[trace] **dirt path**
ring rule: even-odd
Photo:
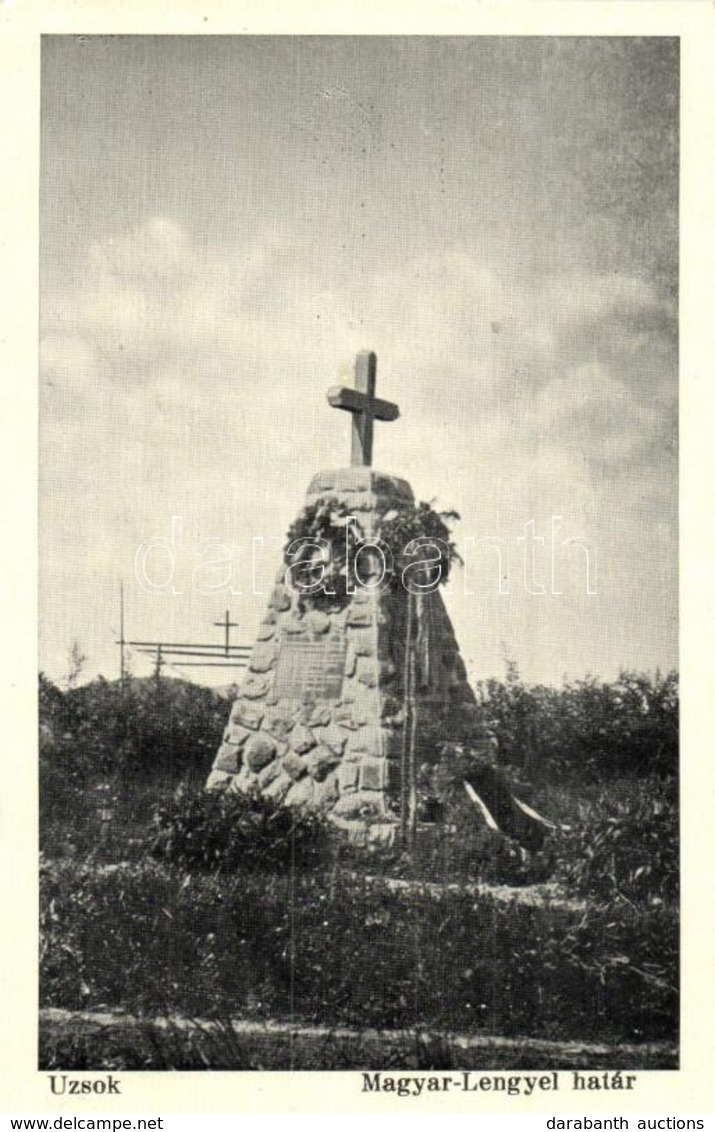
[[[384,1031],[236,1019],[221,1021],[198,1020],[184,1017],[144,1018],[108,1012],[73,1012],[57,1009],[40,1011],[41,1068],[75,1068],[65,1060],[55,1060],[62,1052],[85,1063],[89,1051],[97,1068],[104,1067],[103,1057],[108,1056],[116,1068],[117,1050],[124,1051],[126,1068],[263,1069],[434,1069],[438,1070],[505,1069],[665,1069],[677,1067],[677,1049],[672,1043],[616,1044],[559,1041],[413,1030]]]
[[[504,903],[512,903],[527,906],[549,906],[567,911],[582,912],[588,905],[588,901],[571,896],[562,886],[554,882],[520,886],[499,885],[484,883],[438,883],[407,879],[368,875],[363,878],[368,885],[384,885],[393,892],[414,889],[428,892],[432,896],[438,896],[444,893],[464,893],[476,897],[485,897]]]

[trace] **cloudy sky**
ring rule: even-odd
[[[41,666],[61,681],[75,639],[88,657],[87,673],[117,674],[118,580],[124,581],[129,637],[218,641],[216,622],[228,606],[250,643],[280,559],[280,546],[314,472],[349,462],[349,420],[326,405],[325,390],[348,375],[357,349],[378,352],[378,393],[400,403],[401,419],[376,428],[375,465],[410,480],[416,495],[462,514],[455,533],[467,556],[444,593],[469,669],[477,677],[502,674],[509,657],[529,680],[550,681],[677,665],[677,42],[665,39],[346,37],[66,37],[44,38],[41,175]],[[196,678],[226,683],[227,673],[209,670]],[[223,568],[205,567],[223,554]]]

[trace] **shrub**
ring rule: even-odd
[[[658,904],[677,900],[679,887],[679,843],[677,787],[674,780],[663,781],[639,780],[625,799],[607,789],[602,792],[597,804],[580,803],[578,819],[563,838],[561,873],[565,880],[579,892],[611,901],[620,900]]]
[[[477,683],[476,692],[485,719],[490,719],[499,741],[500,760],[536,779],[561,779],[565,776],[577,776],[580,781],[601,781],[613,775],[658,776],[668,777],[677,774],[679,714],[678,678],[676,673],[649,675],[624,672],[611,684],[592,677],[556,688],[524,685],[514,664],[508,664],[506,681],[488,680]]]
[[[154,815],[154,827],[147,839],[147,847],[152,856],[185,868],[218,871],[246,871],[285,872],[292,868],[304,868],[316,865],[326,853],[328,842],[327,825],[316,815],[294,810],[262,797],[188,790],[182,792],[168,805],[158,808]]]

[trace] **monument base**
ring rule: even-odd
[[[356,843],[390,846],[405,826],[407,807],[413,807],[419,766],[437,761],[439,745],[446,740],[470,743],[478,726],[479,710],[439,591],[411,596],[398,579],[380,593],[358,585],[343,603],[314,605],[292,586],[286,565],[279,574],[207,784],[207,788],[260,794],[282,804],[315,810],[326,815]],[[386,513],[415,508],[414,497],[408,483],[365,467],[352,467],[315,475],[308,490],[307,504],[347,505],[367,537],[374,535]]]

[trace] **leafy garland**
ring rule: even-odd
[[[328,497],[306,506],[289,529],[284,550],[284,562],[291,571],[293,584],[300,589],[303,602],[307,601],[316,606],[344,606],[349,598],[348,581],[354,579],[357,548],[364,535],[363,530],[356,518],[348,522],[352,511],[335,497]]]
[[[461,516],[455,511],[436,511],[430,502],[420,502],[417,507],[388,512],[379,524],[378,537],[391,551],[395,567],[393,579],[399,581],[405,569],[416,562],[425,561],[432,582],[437,580],[440,585],[446,584],[453,564],[462,560],[451,534],[450,524],[459,520]],[[414,553],[405,553],[412,543]],[[438,557],[434,556],[436,548],[439,552]],[[421,541],[414,547],[416,540]]]
[[[303,600],[317,606],[343,606],[360,583],[356,570],[356,557],[364,541],[375,543],[388,550],[389,584],[396,589],[402,583],[403,573],[409,566],[414,578],[415,564],[422,561],[426,564],[419,585],[445,584],[454,561],[462,561],[451,535],[450,523],[460,519],[456,511],[436,511],[431,503],[421,502],[417,506],[388,511],[379,519],[375,536],[367,539],[358,516],[350,506],[333,496],[323,498],[305,507],[288,531],[284,554],[285,565],[291,569],[292,582],[302,591]],[[405,553],[411,543],[413,553]],[[422,545],[414,543],[422,539]]]

